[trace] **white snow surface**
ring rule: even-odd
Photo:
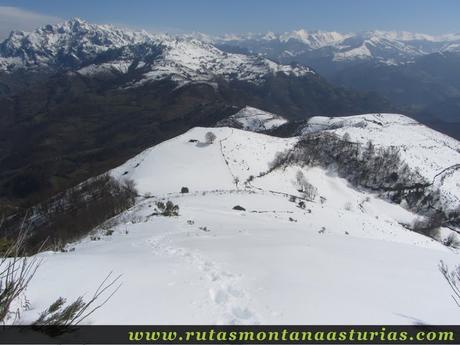
[[[122,275],[123,285],[110,301],[85,321],[92,324],[455,324],[460,311],[451,298],[451,290],[437,268],[441,259],[451,267],[458,262],[458,254],[423,236],[405,229],[403,225],[413,221],[416,216],[400,207],[353,188],[346,181],[319,168],[289,167],[268,172],[275,153],[293,148],[298,138],[283,139],[230,128],[196,128],[143,152],[110,172],[115,178],[133,178],[141,195],[136,205],[112,221],[113,234],[107,237],[102,230],[94,229],[101,239],[94,241],[89,237],[68,246],[69,252],[47,252],[39,255],[45,260],[26,294],[31,304],[23,314],[22,322],[31,321],[59,296],[72,299],[82,294],[93,292],[109,271]],[[290,195],[301,197],[296,187],[295,175],[301,169],[307,180],[318,189],[318,196],[313,201],[305,201],[305,209],[290,201]],[[153,215],[158,200],[171,200],[180,207],[178,217],[165,217]],[[211,130],[217,137],[213,144],[205,144],[205,134]],[[317,119],[318,126],[324,126],[328,120]],[[189,193],[180,194],[181,187],[189,187]],[[413,125],[401,117],[401,126]],[[242,206],[246,211],[233,210],[236,205]]]
[[[275,129],[288,122],[286,119],[281,116],[249,106],[246,106],[236,113],[230,116],[226,119],[220,122],[220,124],[233,123],[242,129],[250,131],[259,132]]]
[[[297,40],[302,42],[306,44],[311,48],[316,49],[337,44],[338,43],[351,36],[350,34],[344,34],[336,32],[314,31],[307,31],[303,29],[295,30],[296,31],[288,32],[279,35],[279,40],[285,42],[291,39]],[[276,36],[273,33],[269,38],[273,40]]]
[[[364,144],[370,140],[379,147],[395,146],[399,148],[401,157],[412,169],[417,169],[422,176],[440,188],[443,201],[448,209],[454,209],[460,205],[460,142],[450,137],[433,130],[406,116],[397,114],[365,114],[346,117],[312,117],[308,122],[307,126],[303,129],[303,133],[321,131],[333,132],[341,136],[348,132],[352,141]]]
[[[338,61],[356,59],[366,59],[372,57],[372,54],[364,42],[361,46],[348,50],[335,53],[334,56],[334,61]]]

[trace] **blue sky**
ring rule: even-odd
[[[183,32],[198,31],[212,34],[273,31],[278,32],[302,28],[312,30],[334,30],[344,32],[352,32],[376,29],[383,30],[403,30],[434,34],[460,32],[460,0],[387,0],[383,1],[371,0],[277,0],[234,0],[230,1],[216,0],[165,0],[161,1],[143,0],[120,1],[96,0],[61,1],[57,0],[20,0],[10,1],[0,0],[0,35],[4,36],[10,29],[29,30],[45,23],[76,17],[80,17],[94,23],[109,23],[156,31]]]

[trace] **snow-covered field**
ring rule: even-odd
[[[437,242],[408,230],[402,225],[412,222],[416,216],[400,207],[353,188],[344,180],[319,168],[303,168],[292,166],[266,174],[276,153],[294,147],[297,138],[283,139],[230,128],[195,128],[184,134],[145,151],[111,172],[114,177],[134,179],[141,196],[136,206],[119,216],[112,235],[106,235],[104,230],[99,230],[100,241],[88,237],[67,247],[76,249],[65,253],[48,252],[39,255],[45,259],[27,294],[32,307],[23,314],[22,322],[36,319],[39,313],[59,296],[72,299],[84,293],[92,294],[109,271],[122,275],[123,286],[104,307],[91,315],[87,322],[94,324],[350,324],[412,324],[416,323],[453,324],[458,322],[460,310],[452,300],[449,286],[437,268],[441,259],[451,267],[458,263],[458,254]],[[295,176],[299,168],[319,192],[314,201],[305,201],[305,208],[299,207],[300,198],[293,202],[291,195],[300,196],[295,185]],[[166,217],[153,215],[158,200],[170,200],[180,206],[179,217]],[[205,143],[205,133],[213,131],[217,138],[212,144]],[[188,187],[190,193],[180,194],[181,187]],[[233,210],[237,204],[246,210]]]

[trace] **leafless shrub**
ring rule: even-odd
[[[34,323],[34,325],[43,326],[55,325],[64,326],[77,325],[87,318],[97,310],[104,306],[109,300],[118,290],[122,285],[119,283],[120,275],[111,280],[112,273],[111,271],[99,286],[91,298],[86,303],[81,295],[74,301],[66,306],[66,299],[60,297],[44,311],[43,311],[38,319]],[[95,303],[105,295],[107,296],[98,304]]]
[[[55,249],[52,244],[59,244],[63,246],[68,243],[77,240],[86,235],[93,229],[126,210],[134,205],[137,194],[135,183],[131,180],[118,181],[109,175],[105,174],[89,180],[69,190],[50,201],[43,203],[38,207],[36,212],[40,220],[39,224],[35,224],[30,236],[26,243],[31,252],[35,252],[37,248],[46,238],[51,249]]]
[[[25,292],[30,282],[34,276],[42,261],[37,256],[31,257],[24,256],[24,250],[23,246],[26,238],[27,233],[24,222],[17,238],[9,248],[5,251],[0,259],[0,323],[4,323],[11,318],[15,320],[20,317],[20,306],[13,312],[14,303],[18,302],[22,299],[26,301]]]
[[[26,226],[23,223],[16,239],[10,247],[5,251],[0,259],[0,323],[13,323],[20,318],[20,310],[29,303],[25,295],[26,290],[41,264],[42,260],[38,256],[26,257],[24,246],[28,233]],[[44,311],[33,325],[56,325],[65,326],[78,324],[107,303],[110,298],[117,292],[121,285],[119,282],[121,275],[112,279],[112,273],[109,273],[99,286],[89,301],[85,302],[82,296],[78,297],[75,301],[66,306],[66,300],[60,297]],[[95,303],[104,297],[100,304]],[[0,221],[0,229],[2,225]]]
[[[460,307],[460,266],[457,266],[454,270],[450,271],[447,265],[441,260],[439,265],[439,269],[442,274],[448,283],[453,293],[451,296],[456,304],[456,305]]]
[[[311,184],[307,181],[302,171],[300,170],[299,170],[296,175],[296,182],[300,192],[304,194],[306,198],[310,200],[314,200],[317,194],[317,189]]]
[[[331,133],[322,133],[306,133],[291,152],[289,161],[313,166],[318,165],[335,171],[340,177],[344,177],[353,185],[384,193],[391,200],[398,203],[405,202],[409,208],[415,211],[425,213],[434,208],[439,208],[439,190],[431,187],[430,181],[426,180],[416,169],[411,169],[401,158],[399,151],[396,147],[376,147],[370,140],[365,146],[350,141],[346,134],[343,138]]]

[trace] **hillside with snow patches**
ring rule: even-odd
[[[256,132],[264,132],[275,129],[289,122],[281,116],[265,111],[252,107],[246,106],[236,113],[218,122],[216,126],[224,127],[226,126]]]
[[[342,137],[347,132],[352,141],[365,145],[369,140],[378,147],[388,147],[393,146],[398,148],[403,161],[407,163],[411,169],[418,171],[423,177],[440,189],[442,201],[447,209],[453,209],[460,204],[460,144],[457,140],[433,130],[406,116],[397,114],[367,114],[355,116],[330,118],[324,117],[314,117],[309,120],[307,125],[302,129],[301,133],[324,131],[335,133]]]
[[[139,75],[129,86],[138,86],[150,81],[169,79],[180,82],[209,82],[218,77],[230,80],[235,79],[252,82],[257,82],[267,74],[283,73],[301,76],[312,72],[308,67],[281,65],[261,57],[227,53],[220,50],[211,44],[192,38],[184,38],[161,34],[154,34],[143,31],[136,32],[107,25],[92,24],[77,18],[60,24],[44,26],[30,33],[22,32],[12,32],[8,38],[0,44],[0,71],[8,72],[24,69],[45,72],[60,70],[66,70],[85,75],[92,75],[100,73],[115,73],[124,74],[137,71]]]
[[[440,259],[452,267],[458,263],[458,253],[436,241],[407,229],[406,225],[420,217],[367,191],[354,189],[347,181],[322,168],[291,165],[272,170],[270,165],[277,153],[292,149],[300,138],[279,138],[234,128],[215,128],[193,128],[184,134],[146,150],[109,173],[117,179],[135,180],[139,195],[136,205],[93,231],[92,235],[67,246],[68,252],[46,252],[38,255],[45,260],[26,294],[32,305],[23,315],[23,323],[32,320],[59,295],[71,299],[95,289],[109,271],[122,275],[123,285],[108,303],[91,315],[87,323],[99,324],[455,324],[460,312],[452,300],[450,288],[438,270]],[[417,165],[428,176],[435,177],[439,170],[455,163],[454,153],[459,143],[427,129],[401,115],[358,115],[344,119],[312,118],[306,130],[347,131],[352,139],[367,141],[371,136],[377,145],[401,145],[407,161]],[[317,189],[317,197],[308,201],[298,190],[296,179],[299,169]],[[179,206],[179,217],[167,217],[156,215],[157,202],[168,200]],[[212,143],[204,139],[210,130],[217,137]],[[249,108],[257,120],[264,113]],[[248,119],[248,109],[244,109],[244,124]],[[188,193],[180,193],[183,187],[188,187]],[[108,227],[114,232],[109,235],[105,232]]]

